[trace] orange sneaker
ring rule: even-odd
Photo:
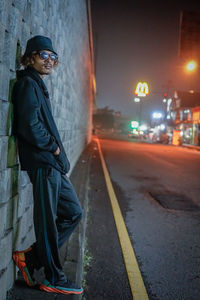
[[[36,283],[35,282],[33,278],[33,273],[34,269],[33,266],[27,266],[27,262],[26,260],[25,253],[26,253],[32,250],[31,246],[30,248],[27,249],[23,251],[15,251],[13,254],[13,259],[15,263],[21,272],[26,282],[30,287],[35,286]]]
[[[64,283],[61,285],[51,285],[49,281],[45,279],[41,285],[40,286],[40,290],[42,290],[51,293],[66,294],[82,294],[83,292],[83,288],[81,287],[77,287],[75,284],[68,280]]]

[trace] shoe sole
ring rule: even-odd
[[[31,277],[25,262],[20,260],[19,255],[16,253],[13,254],[13,259],[15,263],[19,269],[22,274],[24,279],[28,285],[28,286],[32,287],[35,286],[35,285]]]
[[[49,287],[43,284],[41,284],[39,288],[44,291],[53,293],[66,294],[82,294],[83,292],[83,290],[79,291],[70,290],[68,291],[62,290],[55,288]]]

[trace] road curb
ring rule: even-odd
[[[92,153],[93,143],[92,145],[92,141],[86,148],[81,155],[70,177],[70,179],[72,182],[80,201],[83,209],[83,217],[81,222],[78,227],[73,234],[70,240],[65,247],[65,255],[61,254],[61,258],[63,265],[63,270],[71,280],[75,281],[78,285],[82,285],[84,270],[84,260],[85,236],[87,220],[88,202],[89,180],[89,176]],[[77,300],[82,298],[82,295],[74,295],[72,299]]]
[[[189,145],[187,144],[183,144],[182,147],[194,150],[200,151],[200,146]]]

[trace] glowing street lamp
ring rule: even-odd
[[[197,62],[193,60],[190,61],[186,64],[185,68],[187,72],[192,72],[196,70],[197,66]]]
[[[163,114],[159,112],[154,112],[152,116],[153,116],[153,119],[161,119],[163,116]]]
[[[161,124],[160,127],[161,130],[165,130],[166,127],[165,124]]]

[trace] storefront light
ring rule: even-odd
[[[153,114],[153,118],[156,119],[161,119],[163,117],[162,113],[158,112],[154,112]]]
[[[146,131],[147,129],[147,125],[144,124],[139,127],[141,131]]]
[[[134,98],[134,102],[138,103],[139,101],[140,103],[140,98],[136,97]]]

